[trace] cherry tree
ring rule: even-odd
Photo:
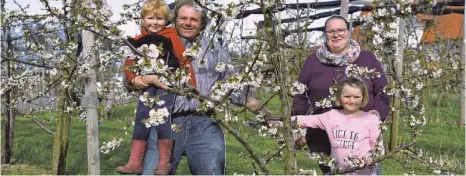
[[[230,75],[226,81],[218,80],[209,95],[199,95],[189,83],[190,76],[183,68],[172,72],[158,58],[162,51],[157,46],[147,45],[137,48],[131,45],[117,26],[133,21],[138,22],[142,0],[123,6],[126,11],[118,21],[110,21],[112,12],[110,7],[102,1],[93,1],[93,5],[79,0],[63,1],[61,8],[51,6],[49,1],[45,0],[41,3],[46,11],[45,15],[28,15],[27,8],[19,5],[21,10],[12,10],[2,11],[2,19],[8,19],[4,29],[14,30],[26,25],[27,20],[40,21],[43,27],[37,30],[22,28],[21,34],[13,38],[24,43],[22,48],[7,45],[9,50],[2,50],[2,62],[9,63],[2,66],[2,70],[11,70],[10,66],[15,65],[15,69],[21,69],[24,73],[2,74],[1,96],[7,95],[11,89],[17,91],[10,102],[2,102],[8,109],[15,110],[14,105],[23,102],[29,102],[57,90],[58,96],[51,96],[51,100],[57,100],[57,130],[52,131],[37,122],[39,126],[55,136],[53,154],[53,166],[54,174],[65,174],[66,158],[71,118],[86,120],[85,113],[78,104],[78,97],[82,96],[86,72],[91,69],[99,70],[99,74],[108,79],[101,80],[98,92],[99,96],[105,96],[111,93],[122,99],[128,100],[134,97],[149,104],[164,104],[158,98],[146,95],[140,96],[126,92],[121,79],[114,74],[121,74],[123,70],[118,68],[124,58],[139,59],[133,70],[141,70],[140,74],[156,74],[160,76],[160,81],[172,87],[168,92],[203,100],[199,111],[215,110],[214,118],[237,140],[242,144],[252,159],[256,174],[273,174],[268,167],[272,159],[277,158],[283,161],[284,174],[315,174],[315,169],[299,168],[296,158],[294,134],[306,132],[289,119],[291,112],[291,100],[294,95],[304,93],[305,86],[296,82],[296,77],[307,54],[318,42],[306,40],[308,28],[313,19],[302,19],[291,24],[282,23],[281,10],[293,7],[280,0],[251,0],[233,1],[220,3],[213,1],[195,0],[195,8],[207,10],[212,22],[203,33],[213,41],[220,41],[236,56],[233,63],[218,63],[215,68],[219,72],[234,68],[239,70],[238,74]],[[411,128],[412,141],[392,146],[389,152],[384,153],[383,146],[378,146],[373,155],[376,163],[400,153],[430,167],[435,174],[453,174],[443,161],[424,155],[416,145],[416,137],[422,134],[422,127],[426,122],[424,105],[421,100],[423,90],[430,86],[426,81],[436,82],[453,86],[458,83],[458,78],[446,76],[458,73],[464,65],[454,53],[442,57],[437,54],[425,55],[427,49],[421,47],[404,49],[405,53],[397,51],[398,29],[397,21],[411,17],[421,10],[432,8],[433,4],[423,3],[414,8],[405,1],[394,1],[385,0],[370,5],[373,12],[354,21],[369,31],[365,37],[371,44],[370,48],[382,63],[392,82],[385,92],[394,96],[395,103],[391,113],[395,116],[403,109],[408,111],[403,116]],[[280,108],[272,113],[249,115],[243,112],[250,110],[245,106],[235,106],[228,101],[228,96],[245,92],[253,93],[264,92],[265,88],[269,90],[264,101],[265,107],[273,99],[279,97]],[[257,9],[253,12],[262,16],[264,21],[257,24],[255,33],[246,36],[241,32],[242,38],[235,38],[233,31],[241,25],[234,25],[232,32],[224,29],[230,23],[238,23],[235,19],[246,14],[252,8]],[[253,135],[260,137],[268,137],[276,139],[277,150],[266,151],[262,156],[238,130],[243,127],[258,130]],[[90,65],[88,59],[79,54],[82,49],[80,31],[91,31],[96,37],[95,46],[90,50],[97,54],[98,61]],[[331,166],[333,173],[342,174],[357,170],[366,166],[363,160],[349,157],[347,161],[353,168],[346,170],[339,170],[331,158],[317,154],[309,154],[310,158]],[[49,77],[45,90],[41,91],[34,97],[26,97],[24,87],[26,83],[34,83],[37,78],[41,76],[39,69],[45,69],[45,74]],[[158,109],[154,108],[145,122],[148,127],[164,123],[168,114],[167,109]],[[376,71],[350,64],[346,71],[347,75],[374,77],[381,76]],[[122,143],[122,136],[104,140],[100,149],[102,153],[110,155]],[[199,65],[205,61],[198,43],[188,49],[183,53],[186,58],[199,57]],[[330,107],[335,98],[333,94],[317,103],[322,107]],[[304,13],[310,14],[309,5],[302,7],[303,11],[296,14],[296,19]],[[458,67],[447,68],[447,64],[443,65],[437,58],[446,58],[445,61]],[[381,126],[382,131],[386,130],[388,125],[397,126],[395,119]],[[400,71],[397,65],[401,57],[405,58],[402,64],[405,69]],[[38,55],[33,59],[20,59],[29,54]],[[283,124],[270,124],[270,120],[280,120]],[[107,51],[102,50],[103,42],[108,44]],[[32,111],[24,114],[34,120]],[[174,132],[184,126],[173,126]],[[8,33],[7,39],[13,39]],[[331,87],[329,91],[334,91],[335,87]]]

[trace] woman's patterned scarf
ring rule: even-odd
[[[359,44],[354,40],[349,39],[349,45],[347,51],[342,54],[338,55],[334,54],[331,53],[327,46],[327,44],[325,44],[319,47],[316,53],[318,59],[321,63],[334,65],[339,66],[345,66],[355,62],[358,58],[361,50]]]

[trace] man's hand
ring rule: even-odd
[[[298,149],[305,146],[307,144],[307,140],[306,142],[305,136],[297,135],[295,137],[295,148]]]
[[[379,117],[379,119],[381,119],[380,114],[379,115],[378,111],[374,110],[371,110],[367,112],[374,115],[377,115],[375,116]]]
[[[148,87],[148,84],[143,82],[142,80],[142,76],[137,76],[130,82],[138,89],[143,89]]]
[[[267,121],[268,124],[273,125],[280,127],[283,127],[283,122],[278,120],[271,120]]]

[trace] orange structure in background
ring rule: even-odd
[[[437,15],[417,14],[416,17],[422,22],[427,22],[431,21],[432,24],[428,26],[424,31],[421,40],[422,43],[427,43],[434,42],[438,40],[458,40],[463,38],[464,20],[464,14],[450,13],[451,14]],[[363,33],[364,35],[365,31],[360,29],[360,26],[358,26],[354,28],[353,27],[352,38],[361,42],[364,40]],[[464,9],[464,6],[444,6],[443,9]],[[359,15],[362,16],[366,15],[372,12],[368,11],[364,11]],[[436,2],[442,2],[445,0],[439,0]]]

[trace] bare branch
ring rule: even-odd
[[[357,171],[358,170],[372,166],[386,159],[387,159],[400,151],[408,148],[415,144],[416,143],[412,142],[401,146],[394,150],[386,154],[375,159],[374,160],[370,165],[367,165],[363,167],[354,167],[349,169],[343,170],[337,170],[334,174],[332,170],[331,176],[332,175],[335,175],[333,174],[339,175],[348,173]]]
[[[8,103],[2,101],[2,105],[3,103],[8,108],[13,110],[24,116],[29,118],[42,129],[49,133],[53,135],[54,133],[44,125],[42,124],[35,118],[31,115],[33,111],[29,112],[30,113],[25,113],[21,112],[15,108],[10,106]]]
[[[252,159],[257,163],[264,174],[265,175],[271,174],[270,173],[270,172],[266,167],[266,165],[262,159],[257,155],[255,153],[253,149],[244,138],[241,137],[237,130],[236,130],[223,120],[224,119],[219,118],[215,115],[212,116],[231,134],[241,143],[251,156]]]
[[[38,67],[50,69],[57,68],[59,67],[44,65],[38,64],[30,62],[24,61],[18,59],[10,58],[3,54],[1,54],[2,59],[1,62],[2,63],[6,61],[11,61],[24,64],[30,65]]]

